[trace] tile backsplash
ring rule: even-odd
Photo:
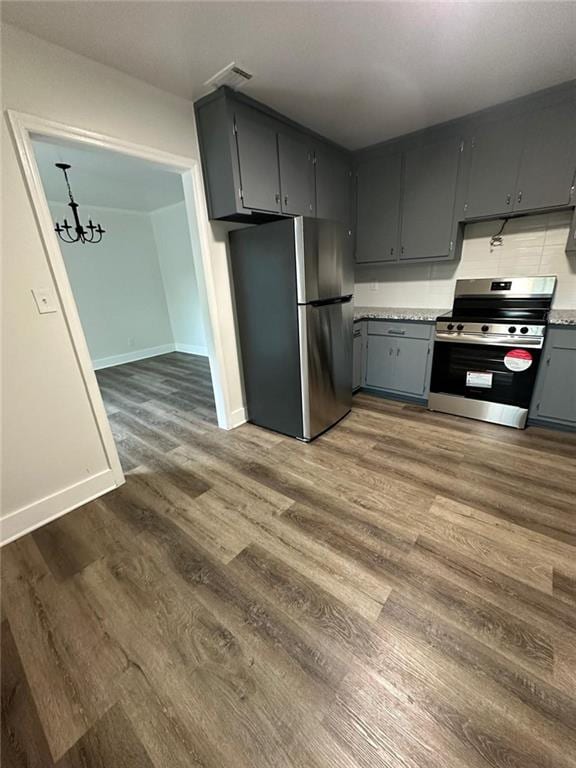
[[[491,237],[499,231],[504,221],[500,219],[468,224],[465,229],[461,259],[453,263],[360,266],[356,270],[355,302],[357,306],[372,306],[426,308],[449,308],[452,304],[455,280],[460,278],[497,277],[549,274],[559,276],[554,303],[554,309],[576,309],[576,258],[567,256],[565,250],[572,212],[564,211],[522,217],[508,220],[502,233],[502,245],[491,245]]]

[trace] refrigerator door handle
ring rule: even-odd
[[[353,293],[348,295],[335,297],[327,299],[317,300],[312,301],[308,302],[309,305],[315,307],[320,307],[333,304],[342,304],[350,302],[353,297]]]

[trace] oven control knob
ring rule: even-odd
[[[508,330],[508,332],[512,334],[516,333],[516,329],[517,330],[515,326],[510,326]]]
[[[520,329],[520,331],[523,335],[524,334],[528,333],[529,329],[529,328],[525,326]]]
[[[449,323],[448,325],[447,323],[447,330],[450,331],[454,329],[454,325],[453,323]]]
[[[481,329],[483,333],[484,332],[485,333],[489,331],[489,326],[487,325],[483,325]]]
[[[457,330],[460,331],[462,331],[464,329],[464,325],[462,324],[458,324],[457,326]]]

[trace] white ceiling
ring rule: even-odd
[[[576,77],[576,2],[250,2],[154,2],[32,1],[2,2],[2,18],[43,38],[118,69],[180,96],[194,100],[205,92],[202,83],[232,60],[255,74],[245,92],[348,147],[357,148],[480,109]]]
[[[46,196],[51,201],[69,203],[63,172],[55,167],[55,163],[66,162],[72,166],[68,174],[74,198],[82,206],[99,206],[147,212],[179,202],[184,199],[181,175],[158,169],[149,162],[106,150],[67,143],[52,143],[37,138],[33,143],[36,157]]]

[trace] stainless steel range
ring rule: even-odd
[[[457,280],[452,312],[437,318],[429,404],[428,409],[520,428],[525,427],[546,331],[547,320],[556,284],[556,276]]]

